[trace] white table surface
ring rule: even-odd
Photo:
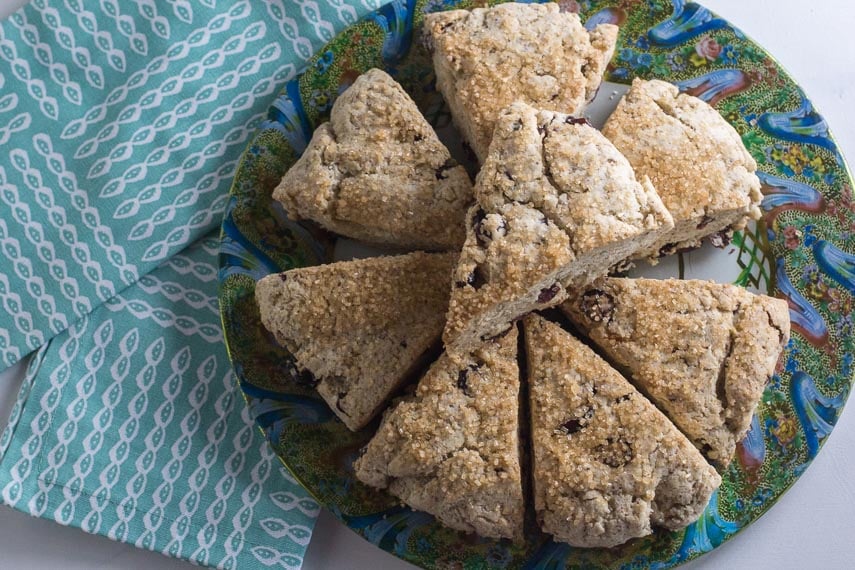
[[[769,512],[730,542],[684,567],[688,570],[771,568],[783,570],[808,568],[827,569],[855,568],[855,411],[847,410],[811,467]],[[850,0],[704,0],[704,4],[720,13],[768,49],[799,82],[832,127],[845,156],[855,162],[855,39],[855,3]],[[156,568],[164,570],[190,569],[192,565],[43,520],[36,519],[0,506],[0,569],[129,570]],[[361,539],[324,512],[320,517],[305,560],[305,570],[338,569],[374,569],[395,570],[413,568]],[[6,417],[24,368],[19,366],[0,375],[0,419]],[[26,0],[0,0],[0,18],[7,15]]]

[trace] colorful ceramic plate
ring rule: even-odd
[[[739,235],[726,250],[701,251],[655,270],[657,275],[732,277],[733,281],[789,300],[794,336],[768,385],[749,434],[702,518],[682,532],[661,532],[614,549],[576,549],[556,543],[533,529],[522,544],[482,539],[446,529],[428,515],[399,506],[392,497],[360,485],[353,476],[351,462],[373,431],[349,433],[295,369],[292,358],[262,328],[253,296],[255,281],[272,272],[330,261],[335,239],[316,228],[291,223],[270,199],[272,188],[304,149],[315,127],[327,118],[332,102],[359,74],[375,66],[385,69],[401,82],[440,131],[448,131],[449,117],[434,87],[431,65],[418,40],[423,12],[470,6],[469,0],[395,0],[342,32],[316,54],[306,71],[286,85],[246,151],[238,170],[223,224],[220,263],[220,302],[227,345],[251,412],[286,466],[327,509],[366,539],[408,561],[426,567],[460,568],[671,567],[719,546],[764,513],[805,470],[832,429],[849,392],[853,365],[853,294],[855,290],[855,212],[850,175],[824,120],[771,56],[727,22],[695,2],[652,0],[561,1],[563,9],[578,11],[589,25],[603,21],[621,24],[620,44],[607,74],[610,82],[627,84],[635,77],[666,79],[713,104],[737,130],[762,169],[765,218],[755,227]],[[608,86],[599,98],[616,99]]]

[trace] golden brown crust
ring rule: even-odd
[[[789,337],[790,328],[788,308],[784,301],[754,294],[740,287],[703,281],[694,281],[609,278],[594,283],[561,306],[570,319],[613,359],[617,365],[626,369],[637,387],[652,399],[704,454],[720,468],[726,467],[734,453],[736,443],[745,435],[764,388]]]
[[[590,102],[595,98],[602,82],[607,67],[614,54],[620,29],[614,25],[602,24],[589,31],[589,36],[591,47],[586,63],[582,68],[583,73],[586,79],[586,101]],[[568,112],[562,109],[552,109],[562,111]]]
[[[475,190],[477,203],[467,215],[467,238],[452,280],[452,292],[443,340],[450,354],[465,353],[481,341],[507,329],[513,320],[530,311],[556,305],[565,298],[565,288],[577,287],[606,274],[610,267],[651,246],[662,232],[672,228],[671,219],[651,185],[637,181],[627,161],[596,129],[565,114],[537,110],[522,103],[514,103],[500,115],[487,159],[477,178]]]
[[[578,114],[595,94],[614,49],[618,28],[604,23],[589,34],[576,14],[559,12],[557,4],[530,4],[508,3],[493,7],[435,13],[426,15],[425,24],[428,44],[432,47],[438,88],[448,103],[456,124],[481,161],[485,160],[496,119],[501,111],[516,100],[539,108]]]
[[[412,374],[426,352],[436,344],[443,327],[448,301],[448,277],[456,260],[456,254],[429,254],[418,252],[400,256],[365,259],[297,269],[266,277],[257,283],[255,293],[264,326],[273,333],[277,341],[292,352],[299,367],[312,373],[319,382],[317,388],[332,410],[352,430],[360,429],[377,414],[389,396]]]
[[[397,83],[383,71],[372,69],[361,76],[334,103],[330,121],[319,126],[303,155],[285,175],[273,194],[292,218],[313,220],[333,232],[369,242],[394,244],[401,247],[440,250],[458,249],[463,241],[463,215],[472,199],[470,178],[462,166],[457,165],[411,99]]]
[[[677,530],[696,520],[706,506],[712,493],[720,484],[721,478],[685,437],[650,403],[617,372],[591,350],[557,325],[532,314],[523,321],[528,359],[535,509],[542,528],[557,540],[581,547],[611,547],[652,532],[653,525]]]
[[[516,328],[502,338],[486,343],[464,360],[456,364],[443,354],[420,381],[414,396],[404,399],[387,412],[378,431],[354,466],[358,478],[365,483],[380,488],[385,488],[413,507],[433,514],[447,526],[489,537],[521,538],[524,512],[519,453],[518,425],[519,372],[516,359],[517,333]]]
[[[701,238],[729,228],[740,229],[750,220],[760,218],[759,204],[762,199],[759,180],[755,173],[757,166],[736,132],[716,110],[700,99],[681,93],[675,85],[658,80],[644,81],[637,78],[603,128],[603,132],[629,160],[638,175],[649,177],[674,219],[675,229],[661,240],[650,252],[654,257],[667,245],[666,252],[699,245]]]

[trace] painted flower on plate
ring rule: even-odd
[[[785,245],[788,249],[793,250],[797,249],[801,244],[801,233],[797,227],[791,225],[784,228],[783,233],[785,240]]]
[[[715,39],[708,35],[701,38],[697,43],[695,47],[696,54],[711,62],[712,62],[718,59],[722,52],[722,47]]]

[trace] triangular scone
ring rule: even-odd
[[[558,304],[566,297],[565,288],[577,288],[607,273],[611,267],[647,248],[673,226],[670,217],[647,178],[637,181],[626,159],[593,127],[568,115],[538,110],[517,102],[504,111],[498,119],[489,154],[477,178],[475,189],[477,203],[467,215],[467,238],[453,276],[448,318],[443,340],[451,356],[468,351],[482,341],[506,330],[514,319],[530,311]]]
[[[310,372],[318,381],[317,389],[338,417],[352,430],[359,430],[376,415],[389,397],[424,364],[423,359],[437,344],[443,327],[448,301],[448,280],[457,254],[429,254],[417,252],[406,255],[365,259],[297,269],[265,277],[257,283],[255,291],[262,322],[281,344],[291,351],[299,368]]]
[[[746,433],[765,386],[789,337],[790,327],[788,307],[785,301],[751,293],[740,287],[703,281],[695,281],[608,278],[595,283],[561,306],[569,318],[621,368],[631,377],[632,382],[660,408],[714,464],[723,469],[731,460],[737,443]]]
[[[559,541],[582,547],[611,547],[651,533],[654,526],[677,530],[696,520],[721,482],[720,476],[668,419],[593,351],[555,324],[533,314],[523,321],[528,364],[535,510],[542,529]]]
[[[522,101],[538,108],[578,114],[596,94],[606,67],[614,52],[619,28],[604,23],[588,33],[576,13],[559,13],[559,6],[553,3],[539,4],[506,3],[490,8],[441,12],[425,15],[425,27],[428,47],[432,50],[438,88],[448,103],[455,123],[480,160],[485,160],[496,120],[502,110],[515,101]]]
[[[446,250],[459,249],[463,241],[463,216],[472,199],[471,182],[465,169],[454,162],[446,148],[405,91],[385,72],[373,68],[361,76],[338,98],[332,108],[330,121],[319,126],[301,157],[285,175],[272,195],[293,219],[310,219],[336,233],[369,242],[394,244],[401,247]]]
[[[637,78],[603,128],[603,132],[628,159],[639,176],[649,176],[675,221],[675,228],[658,242],[649,254],[654,257],[697,246],[703,237],[719,233],[714,244],[727,244],[731,230],[743,228],[749,220],[760,218],[761,184],[755,173],[757,166],[735,129],[712,107],[700,99],[681,93],[675,85],[658,80],[644,81]]]
[[[518,429],[519,370],[517,364],[517,333],[515,328],[503,337],[486,342],[465,359],[456,364],[443,354],[421,380],[414,395],[403,400],[387,412],[378,431],[355,464],[356,475],[364,483],[379,488],[386,488],[413,508],[433,514],[446,526],[487,537],[520,538],[522,534],[524,506],[520,467]]]

